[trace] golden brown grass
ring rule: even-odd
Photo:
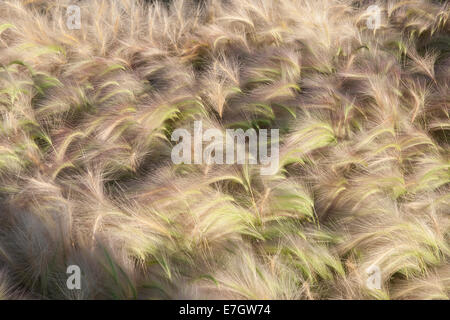
[[[0,2],[0,298],[98,299],[171,298],[204,299],[448,299],[450,295],[450,151],[449,147],[450,65],[450,8],[446,0],[378,1],[383,15],[381,28],[375,31],[366,28],[368,1],[334,0],[226,0],[153,2],[100,0],[78,2],[82,15],[80,31],[67,29],[65,11],[70,1],[30,1],[8,0]],[[280,166],[276,175],[261,176],[256,165],[175,165],[170,161],[171,134],[175,128],[189,128],[194,120],[202,120],[205,128],[280,128]],[[66,288],[66,267],[75,263],[83,271],[81,291]],[[365,269],[376,264],[382,271],[382,290],[367,289]]]

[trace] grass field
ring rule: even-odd
[[[262,0],[151,1],[113,0],[72,1],[8,0],[0,1],[0,299],[449,299],[450,295],[450,6],[447,1]],[[180,127],[190,129],[195,121],[202,121],[204,129],[279,129],[280,159],[276,175],[260,175],[259,165],[175,164],[171,161],[172,132]],[[81,8],[81,29],[68,29],[66,8],[74,3]],[[67,285],[67,266],[80,266],[81,289],[70,290]],[[369,28],[369,5],[381,7],[379,28]],[[379,268],[380,288],[368,287],[372,268]]]

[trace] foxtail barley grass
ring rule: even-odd
[[[0,1],[0,299],[155,299],[448,299],[450,295],[450,115],[450,7],[447,1],[255,0],[158,1],[118,0],[69,1],[9,0]],[[202,121],[204,129],[279,129],[279,163],[273,175],[261,175],[259,165],[237,164],[174,164],[170,157],[174,143],[170,138],[175,129],[190,128],[195,121]],[[66,286],[68,266],[78,265],[82,273],[80,290]],[[68,28],[66,10],[71,5],[80,6],[80,28]],[[367,24],[369,5],[380,6],[380,24],[376,29]],[[370,275],[365,271],[379,269],[379,286],[368,286]]]

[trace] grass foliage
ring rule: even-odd
[[[82,29],[70,31],[66,26],[66,8],[72,1],[8,0],[0,2],[0,298],[85,299],[364,299],[448,299],[450,295],[450,115],[450,7],[446,1],[417,0],[405,1],[395,0],[377,1],[383,9],[380,29],[370,30],[366,25],[368,1],[334,0],[258,0],[156,1],[108,0],[80,1]],[[177,128],[188,128],[196,120],[203,120],[203,128],[280,128],[280,166],[276,175],[261,176],[257,165],[175,165],[170,161],[171,133]],[[82,269],[82,290],[68,290],[66,268],[74,263]],[[377,264],[382,272],[382,290],[366,288],[366,268]]]

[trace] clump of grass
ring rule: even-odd
[[[0,298],[111,299],[185,298],[192,299],[449,299],[450,176],[449,147],[450,26],[448,2],[425,0],[379,2],[383,17],[379,30],[367,29],[366,1],[336,0],[233,0],[113,1],[101,0],[77,2],[81,9],[81,30],[66,28],[66,10],[71,1],[30,1],[8,0],[0,2],[0,279]],[[258,165],[175,165],[170,161],[171,133],[178,128],[187,128],[197,119],[209,128],[280,129],[280,166],[273,176],[260,176]],[[68,290],[66,268],[74,263],[82,269],[82,290]],[[366,269],[375,265],[381,269],[381,289],[368,289]]]

